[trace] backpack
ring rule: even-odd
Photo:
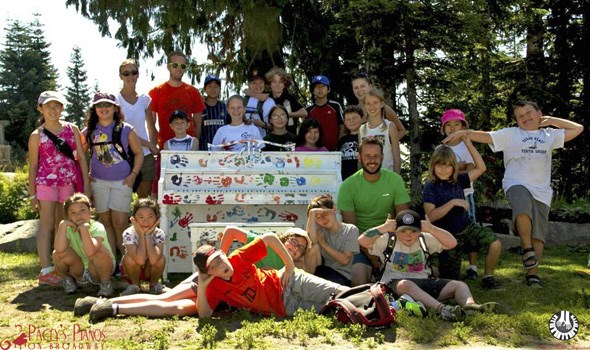
[[[383,328],[394,324],[396,320],[394,307],[390,305],[386,294],[390,290],[382,283],[379,282],[374,284],[365,284],[353,287],[332,297],[320,311],[320,313],[325,315],[334,314],[337,320],[345,324],[352,323],[364,324],[369,327],[378,327]]]
[[[257,105],[257,113],[260,117],[260,121],[261,120],[268,123],[268,121],[264,119],[264,115],[263,108],[265,101],[258,100]],[[252,97],[248,96],[248,98],[246,102],[246,107]],[[250,115],[250,119],[252,119],[251,117]],[[250,114],[252,114],[251,112]]]
[[[99,145],[114,144],[114,148],[121,157],[129,163],[131,169],[133,169],[134,163],[135,154],[129,149],[125,150],[121,141],[121,137],[123,125],[123,123],[117,123],[113,129],[112,134],[112,140],[110,141],[101,142],[93,143],[90,136],[88,139],[91,152],[93,151],[93,146]],[[136,192],[142,178],[142,174],[140,170],[136,177],[133,186],[133,192]]]
[[[391,257],[396,244],[397,238],[395,233],[389,233],[389,238],[387,246],[383,253],[385,260],[383,266],[379,272],[378,280],[382,277],[387,263],[391,262]],[[429,269],[430,273],[428,278],[432,278],[432,274],[431,255],[428,250],[428,248],[423,234],[421,232],[418,238],[419,244],[423,252],[425,259],[425,269]]]

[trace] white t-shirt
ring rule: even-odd
[[[552,197],[551,178],[552,150],[563,147],[565,139],[565,130],[548,128],[532,131],[527,131],[517,127],[511,127],[489,133],[493,142],[489,147],[495,152],[503,151],[505,171],[503,182],[503,189],[505,193],[511,186],[521,185],[528,189],[536,200],[550,206]]]
[[[139,138],[149,141],[149,136],[147,127],[145,110],[150,106],[151,98],[149,95],[143,94],[139,95],[135,104],[128,103],[119,92],[116,97],[124,116],[124,121],[130,124],[134,127],[135,131]],[[150,154],[150,151],[148,147],[143,147],[144,156]]]
[[[456,157],[457,163],[461,162],[470,163],[474,164],[474,161],[467,147],[462,140],[460,143],[454,146],[449,146],[453,151]],[[474,193],[473,184],[471,181],[471,186],[464,189],[464,195],[472,194]]]
[[[213,145],[227,144],[234,141],[249,140],[253,139],[262,140],[258,128],[252,124],[249,125],[241,124],[236,126],[228,125],[222,126],[216,133],[213,139]],[[245,144],[238,143],[231,146],[221,147],[214,147],[213,150],[220,151],[240,151],[248,146]]]
[[[317,230],[323,233],[327,244],[333,248],[341,252],[352,252],[354,255],[360,252],[358,241],[359,232],[357,227],[351,224],[343,223],[340,231],[336,233],[331,233],[327,230],[321,227],[317,226]],[[329,267],[335,270],[350,280],[352,277],[352,264],[353,260],[352,257],[347,265],[342,265],[328,254],[325,250],[321,249],[321,254],[324,260],[324,265]]]
[[[375,128],[370,128],[368,122],[361,125],[359,132],[361,142],[368,137],[373,137],[379,140],[383,145],[383,158],[382,167],[390,170],[394,172],[394,161],[392,151],[391,141],[389,135],[389,128],[394,127],[390,121],[385,119],[385,128],[383,127],[383,123],[381,123]]]
[[[122,235],[123,241],[123,246],[130,245],[139,245],[139,236],[135,230],[134,226],[131,226],[125,230]],[[165,234],[163,230],[157,227],[154,232],[153,237],[151,238],[154,245],[159,244],[163,244],[165,240]]]
[[[410,246],[405,246],[398,238],[391,256],[391,262],[386,262],[384,273],[380,281],[386,283],[394,279],[407,279],[411,278],[418,279],[426,279],[431,275],[431,271],[426,265],[426,258],[418,239]],[[373,247],[368,251],[373,255],[379,256],[384,263],[386,257],[382,254],[386,250],[389,240],[389,234],[384,234],[375,241]],[[423,232],[427,248],[430,254],[442,252],[443,248],[439,240],[429,233]]]
[[[246,119],[256,120],[256,119],[265,121],[268,125],[269,121],[269,114],[271,109],[275,106],[275,101],[271,98],[265,99],[263,106],[262,105],[263,116],[260,116],[258,112],[258,104],[259,100],[253,97],[247,97],[248,101],[246,108]],[[262,138],[264,138],[267,134],[265,128],[257,127]]]

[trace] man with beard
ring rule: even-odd
[[[379,225],[387,219],[389,214],[392,218],[402,210],[409,208],[410,199],[403,180],[400,175],[387,169],[381,169],[383,158],[383,145],[376,139],[370,138],[363,141],[359,147],[359,158],[362,168],[344,181],[340,186],[337,204],[341,212],[343,222],[356,225],[360,233]],[[370,282],[372,269],[378,271],[381,265],[378,258],[369,254],[365,248],[361,248],[361,253],[355,256],[353,260],[353,276],[360,276],[358,281],[352,281],[352,286]]]

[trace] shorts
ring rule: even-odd
[[[154,157],[151,153],[146,155],[145,154],[141,170],[141,181],[153,181],[155,178],[155,159]]]
[[[405,280],[415,283],[418,287],[431,296],[437,300],[442,290],[450,281],[449,279],[414,279],[410,278],[408,279],[394,279],[388,282],[387,285],[396,295],[396,298],[398,298],[402,295],[397,292],[397,285],[400,281]]]
[[[130,283],[131,283],[131,281],[125,272],[124,267],[124,265],[121,260],[121,262],[119,265],[119,270],[121,274],[122,279],[123,278]],[[151,279],[145,276],[145,266],[143,266],[140,273],[139,280],[140,281],[148,281]]]
[[[284,289],[282,298],[287,316],[293,316],[297,309],[310,310],[314,307],[317,313],[328,301],[332,294],[342,286],[339,284],[325,280],[319,277],[310,274],[302,270],[295,269],[294,274],[288,284]]]
[[[36,196],[39,201],[43,201],[58,202],[63,204],[68,198],[74,194],[74,185],[68,185],[56,187],[43,185],[36,185]]]
[[[99,214],[107,212],[109,210],[128,213],[130,212],[130,206],[132,198],[132,189],[123,183],[124,179],[111,181],[96,179],[90,183],[91,185],[93,194],[95,210]]]
[[[322,265],[318,266],[317,265],[314,275],[321,278],[340,284],[340,285],[351,286],[351,280],[336,270],[328,266]]]
[[[367,256],[367,255],[362,252],[358,253],[353,256],[353,265],[359,263],[366,264],[364,265],[372,266],[371,262]]]
[[[509,188],[505,194],[512,209],[512,220],[513,230],[517,232],[516,228],[514,224],[516,217],[521,214],[525,214],[531,218],[532,224],[532,238],[545,242],[548,230],[548,218],[550,207],[534,198],[527,188],[521,185],[516,185]]]

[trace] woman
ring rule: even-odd
[[[139,198],[147,198],[151,193],[152,182],[155,178],[155,168],[156,168],[154,155],[159,153],[157,146],[157,135],[154,121],[151,115],[151,110],[150,106],[151,100],[150,96],[146,94],[137,94],[136,87],[139,73],[136,61],[132,59],[126,59],[120,64],[119,71],[119,76],[124,85],[116,97],[123,113],[125,122],[131,124],[140,140],[141,145],[143,149],[144,159],[141,171],[141,180],[137,189],[137,194]]]

